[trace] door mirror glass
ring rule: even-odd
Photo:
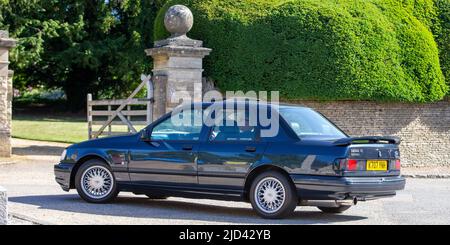
[[[150,141],[149,132],[148,133],[147,129],[144,129],[140,131],[140,139],[143,141]]]

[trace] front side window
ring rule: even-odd
[[[290,106],[280,106],[279,113],[294,131],[300,138],[331,138],[336,139],[348,137],[345,134],[323,116],[311,109],[307,108],[298,107]]]
[[[257,127],[255,126],[251,126],[249,122],[248,117],[245,112],[246,111],[241,110],[235,111],[236,110],[223,111],[223,121],[219,125],[215,125],[212,130],[209,139],[211,141],[253,141],[256,139]]]
[[[155,126],[152,131],[151,138],[153,140],[199,140],[202,127],[202,110],[183,110],[183,111],[172,116]]]

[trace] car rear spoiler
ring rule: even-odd
[[[356,144],[379,143],[383,143],[396,144],[396,145],[400,144],[400,138],[392,136],[365,136],[361,137],[355,137],[343,138],[335,141],[333,144],[339,146],[344,146],[352,144]]]

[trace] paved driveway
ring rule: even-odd
[[[61,190],[54,181],[53,172],[53,164],[58,161],[60,152],[64,149],[65,144],[54,144],[49,148],[45,148],[45,143],[35,143],[31,145],[26,141],[15,140],[15,152],[18,156],[15,164],[0,165],[0,184],[8,189],[10,200],[10,212],[44,223],[57,224],[274,224],[427,224],[450,224],[450,179],[408,179],[406,189],[393,198],[360,203],[343,214],[335,215],[323,214],[313,207],[298,207],[294,215],[288,219],[280,220],[264,220],[255,215],[248,203],[171,198],[165,200],[150,200],[142,196],[136,196],[124,193],[120,195],[116,202],[111,204],[88,204],[81,200],[74,190],[68,193]]]

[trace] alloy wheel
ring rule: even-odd
[[[91,166],[83,172],[81,179],[81,186],[84,193],[91,198],[96,199],[100,199],[104,198],[109,195],[113,188],[114,180],[111,172],[106,168],[102,166]]]
[[[257,205],[259,209],[267,213],[274,213],[281,209],[285,201],[286,195],[285,187],[283,185],[278,179],[271,177],[267,177],[261,180],[260,180],[256,187],[256,192],[255,190],[254,197]]]

